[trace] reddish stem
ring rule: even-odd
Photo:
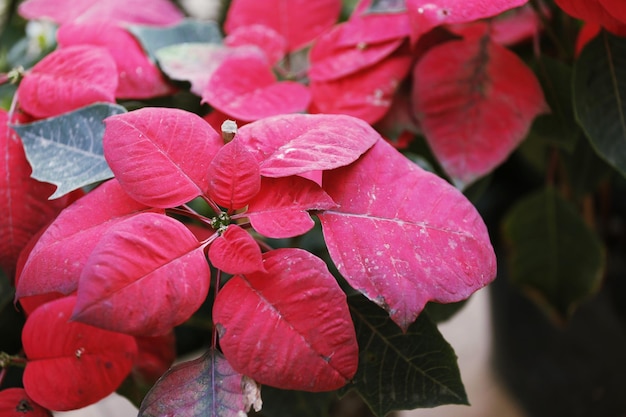
[[[219,291],[219,288],[221,284],[221,277],[222,271],[218,269],[216,274],[214,286],[214,296],[213,305],[215,305]],[[217,349],[217,341],[218,339],[217,328],[214,322],[213,324],[212,331],[212,342],[211,346],[213,350]]]

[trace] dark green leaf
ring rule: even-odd
[[[104,103],[98,103],[62,115],[26,124],[10,126],[16,131],[23,141],[26,156],[32,168],[32,177],[40,181],[51,183],[57,185],[57,189],[50,199],[54,199],[87,185],[111,178],[113,175],[103,155],[102,140],[104,133],[104,119],[110,116],[126,112],[125,108],[119,105]]]
[[[350,308],[356,328],[360,351],[359,368],[353,380],[344,390],[355,388],[377,416],[381,417],[393,410],[432,407],[445,404],[468,404],[466,394],[460,376],[455,353],[426,314],[421,314],[404,335],[400,329],[389,317],[388,313],[361,296],[349,297]]]
[[[598,185],[615,171],[602,159],[594,152],[587,140],[578,140],[571,154],[563,154],[562,157],[568,178],[568,183],[578,198],[582,197],[597,190]]]
[[[547,102],[551,110],[550,114],[539,116],[535,121],[531,131],[531,135],[540,137],[547,145],[555,145],[568,151],[572,150],[580,133],[580,129],[577,125],[572,106],[572,91],[571,87],[572,73],[572,68],[561,62],[543,55],[535,64],[534,68],[546,97]]]
[[[444,322],[448,320],[457,314],[465,305],[468,299],[459,302],[444,304],[429,302],[426,306],[425,311],[428,315],[431,320],[435,323],[440,323]]]
[[[622,174],[626,176],[626,38],[619,37],[603,32],[585,47],[576,63],[574,70],[574,105],[577,118],[597,152]]]
[[[184,19],[181,23],[167,27],[159,27],[138,25],[132,26],[129,29],[138,40],[151,58],[156,59],[156,52],[161,48],[173,45],[189,43],[222,43],[222,35],[219,27],[214,21],[203,21],[191,19]]]
[[[504,233],[511,246],[510,259],[510,275],[512,282],[526,290],[529,294],[558,319],[564,319],[570,315],[578,304],[597,290],[603,273],[604,265],[604,250],[598,238],[584,222],[577,211],[552,188],[546,188],[527,197],[517,203],[504,219]]]
[[[166,416],[189,417],[239,417],[247,412],[252,406],[258,412],[261,407],[259,387],[252,379],[235,372],[220,352],[211,349],[202,357],[176,365],[164,374],[146,396],[139,410],[138,417],[161,417]]]
[[[329,417],[329,412],[332,402],[338,398],[336,392],[326,392],[316,393],[297,391],[292,391],[282,390],[267,386],[262,387],[263,403],[263,408],[262,415],[269,417],[291,417],[295,416],[302,417]]]

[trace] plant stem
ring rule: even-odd
[[[214,296],[213,305],[215,305],[219,291],[219,288],[221,284],[221,277],[222,271],[218,269],[215,277]],[[217,349],[218,334],[217,333],[217,325],[216,327],[214,322],[213,324],[212,333],[212,341],[211,346],[213,350]]]

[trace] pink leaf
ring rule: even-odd
[[[235,210],[243,208],[259,191],[261,183],[260,169],[257,161],[237,137],[220,149],[208,168],[208,196],[216,202],[229,210]]]
[[[308,74],[311,80],[318,81],[327,81],[334,80],[361,70],[378,63],[398,49],[404,41],[401,37],[372,43],[361,41],[351,44],[341,44],[345,33],[350,33],[353,29],[353,22],[349,21],[340,25],[335,26],[332,30],[321,36],[314,44],[310,53],[311,65]]]
[[[106,48],[113,58],[117,66],[118,84],[115,96],[119,98],[134,98],[139,99],[150,98],[171,93],[173,89],[167,83],[159,70],[153,62],[151,62],[136,39],[126,30],[118,25],[109,21],[100,21],[84,23],[68,23],[61,26],[57,32],[57,40],[60,47],[64,48],[76,45],[92,45]]]
[[[406,10],[380,11],[373,12],[368,10],[371,5],[372,1],[365,1],[359,3],[348,20],[347,25],[351,30],[344,30],[338,44],[343,46],[354,45],[361,43],[371,44],[404,38],[408,38],[411,33],[411,26],[408,14]],[[382,4],[386,2],[377,2]]]
[[[219,351],[211,349],[204,355],[196,359],[178,364],[172,368],[160,379],[143,400],[138,417],[163,416],[192,417],[198,416],[217,417],[242,417],[253,407],[255,411],[260,411],[262,403],[260,396],[260,387],[257,383],[246,376],[237,373]]]
[[[183,18],[182,13],[168,0],[109,0],[105,1],[95,0],[25,0],[19,7],[19,14],[26,19],[48,19],[60,24],[75,21],[83,23],[101,21],[109,21],[119,23],[130,23],[160,25],[174,24]]]
[[[260,272],[232,277],[219,292],[213,311],[214,319],[220,335],[220,345],[228,361],[236,371],[249,376],[263,384],[285,389],[312,391],[330,391],[344,386],[355,374],[358,360],[358,346],[345,295],[342,291],[322,260],[301,249],[288,248],[270,251],[264,254],[266,273]]]
[[[460,301],[487,284],[495,277],[496,261],[487,230],[477,211],[459,191],[440,178],[419,168],[381,139],[363,158],[350,166],[325,173],[324,183],[329,194],[338,203],[338,207],[319,214],[330,255],[339,271],[353,287],[387,310],[394,321],[405,331],[429,301],[445,303]]]
[[[310,109],[312,113],[341,113],[359,118],[371,124],[375,123],[383,117],[391,105],[393,96],[402,81],[410,70],[412,59],[407,48],[402,47],[393,54],[379,62],[362,70],[334,80],[318,82],[313,79],[310,86],[312,97],[312,105]]]
[[[248,150],[253,153],[260,164],[261,175],[271,177],[282,177],[320,170],[326,170],[349,164],[370,148],[380,137],[376,131],[363,121],[352,117],[340,115],[311,115],[298,114],[294,115],[283,115],[260,120],[240,128],[236,138],[245,143]]]
[[[118,182],[114,179],[103,184],[62,211],[52,224],[48,227],[33,249],[25,264],[17,284],[16,298],[27,296],[57,292],[69,294],[77,289],[78,279],[88,257],[103,234],[114,224],[143,211],[154,210],[131,199],[121,188]]]
[[[76,297],[67,297],[41,305],[27,320],[22,333],[23,348],[28,360],[23,377],[24,387],[29,396],[37,403],[51,410],[63,411],[81,408],[96,402],[115,391],[130,371],[137,352],[137,345],[133,337],[100,329],[80,323],[70,321],[71,312],[76,301]]]
[[[210,163],[222,144],[220,136],[199,116],[183,110],[168,108],[146,108],[110,117],[105,120],[106,127],[103,142],[105,158],[125,191],[138,201],[157,207],[173,207],[187,202],[204,193],[208,186],[207,171]]]
[[[277,81],[267,60],[256,55],[237,56],[233,55],[225,59],[220,66],[212,75],[202,94],[203,101],[223,112],[237,119],[245,121],[251,121],[279,114],[302,112],[306,109],[310,101],[310,93],[305,85],[291,81]]]
[[[230,274],[245,274],[262,271],[265,271],[263,264],[261,251],[258,244],[250,234],[237,225],[231,224],[222,235],[213,242],[209,248],[208,256],[214,267]]]
[[[533,73],[515,54],[483,37],[473,37],[467,39],[448,42],[429,50],[415,68],[413,98],[416,113],[429,144],[445,170],[459,186],[463,186],[486,174],[503,162],[525,137],[535,117],[547,108],[540,85]]]
[[[336,203],[316,184],[306,179],[296,176],[281,178],[263,178],[261,191],[255,199],[250,202],[247,213],[251,223],[255,230],[266,237],[275,238],[286,238],[303,234],[313,228],[314,223],[307,210],[323,210],[336,207]]]
[[[291,52],[301,48],[313,40],[336,22],[340,15],[342,4],[341,0],[319,0],[315,1],[303,0],[266,0],[262,2],[255,0],[233,0],[230,6],[225,24],[225,31],[229,34],[238,28],[255,24],[261,24],[273,29],[284,37],[287,41],[287,50]]]
[[[19,298],[19,305],[26,316],[28,316],[39,306],[55,299],[62,298],[67,295],[57,292],[52,292],[50,293],[40,294],[32,296],[24,297]],[[32,250],[49,225],[46,225],[37,232],[30,240],[20,253],[17,264],[16,269],[14,286],[17,287],[24,266]]]
[[[182,223],[165,215],[154,213],[143,213],[111,227],[98,243],[89,257],[80,277],[76,305],[72,318],[101,328],[134,335],[149,336],[166,333],[189,318],[207,297],[210,279],[210,271],[204,255],[202,246]]]
[[[420,36],[435,27],[446,24],[473,22],[477,20],[494,16],[506,11],[526,4],[529,0],[439,0],[436,4],[429,0],[406,0],[407,9],[411,18],[412,32],[412,39],[415,40]]]
[[[275,65],[285,56],[287,47],[285,38],[273,29],[263,25],[255,24],[253,25],[240,27],[231,32],[224,40],[225,45],[232,48],[236,47],[253,45],[261,49],[264,53],[268,61],[271,65]]]
[[[12,280],[20,252],[40,229],[56,216],[61,209],[66,206],[68,201],[67,197],[51,201],[47,199],[54,191],[55,187],[50,184],[42,183],[31,178],[31,168],[25,156],[21,140],[7,125],[8,119],[6,111],[0,111],[0,152],[3,156],[0,160],[0,212],[4,214],[0,218],[0,266]]]
[[[4,417],[53,417],[50,411],[32,401],[23,388],[8,388],[0,391],[0,415]]]
[[[84,45],[78,45],[57,50],[48,55],[35,65],[24,77],[20,84],[17,92],[20,105],[26,112],[37,118],[45,118],[61,114],[97,102],[115,102],[115,92],[118,84],[117,67],[107,49]]]

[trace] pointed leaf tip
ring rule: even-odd
[[[104,119],[113,115],[127,113],[125,108],[116,104],[98,103],[62,115],[27,124],[11,126],[19,134],[24,144],[27,159],[32,167],[32,177],[38,180],[56,185],[58,189],[48,198],[55,199],[88,185],[111,178],[113,174],[105,160],[102,145],[102,139],[104,135]]]

